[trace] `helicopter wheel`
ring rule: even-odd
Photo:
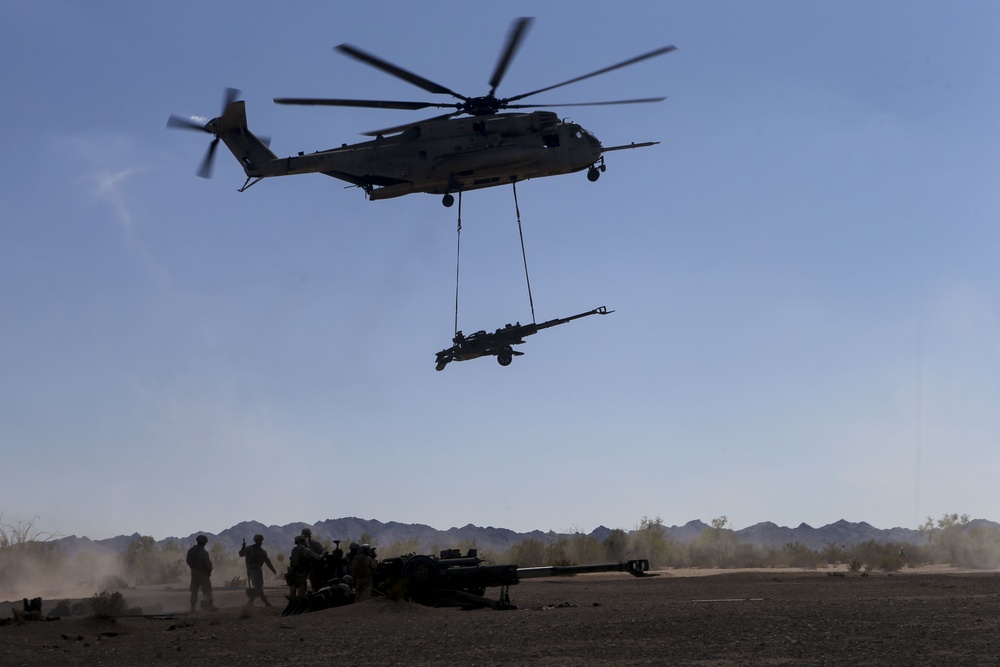
[[[455,200],[454,196],[450,194],[446,194],[442,199],[442,203],[445,207],[449,207],[453,206]]]
[[[513,350],[509,347],[497,354],[497,360],[500,365],[505,367],[511,365],[513,358]]]
[[[590,182],[596,182],[600,178],[601,172],[598,168],[591,167],[588,171],[587,177]]]

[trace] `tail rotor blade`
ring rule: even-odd
[[[237,89],[231,88],[226,88],[224,96],[224,101],[223,103],[222,114],[219,115],[224,115],[229,106],[241,95],[241,91]]]
[[[179,129],[185,129],[211,132],[205,128],[205,123],[196,121],[192,118],[186,118],[174,115],[172,115],[168,118],[167,127]]]
[[[206,179],[211,178],[211,175],[215,152],[219,142],[219,138],[217,136],[211,143],[205,156],[197,173],[198,176]]]

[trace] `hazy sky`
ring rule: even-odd
[[[635,526],[645,514],[671,524],[726,515],[735,529],[762,521],[819,526],[841,519],[908,528],[949,511],[1000,521],[1000,101],[1000,4],[993,2],[401,2],[68,2],[11,0],[0,4],[2,178],[0,182],[0,510],[6,523],[37,518],[41,529],[100,538],[136,532],[160,537],[221,530],[245,519],[277,524],[350,516],[449,527],[467,524],[562,531]],[[330,48],[346,41],[467,95],[483,95],[510,23],[518,16],[538,17],[497,94],[511,96],[565,80],[670,43],[676,52],[525,101],[561,103],[667,95],[660,104],[558,109],[609,145],[656,140],[653,148],[611,153],[599,183],[581,173],[524,182],[518,194],[537,322],[605,306],[616,311],[538,333],[507,369],[486,358],[434,370],[434,353],[449,345],[454,327],[456,214],[432,194],[372,202],[343,183],[318,174],[265,180],[241,195],[244,173],[222,146],[210,181],[194,175],[211,137],[165,129],[169,114],[217,116],[226,86],[242,89],[250,125],[281,156],[363,140],[359,133],[439,113],[277,106],[276,95],[447,101],[336,53]],[[531,320],[512,193],[496,187],[464,196],[460,327],[467,332]]]

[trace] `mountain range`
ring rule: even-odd
[[[209,546],[218,541],[228,550],[239,550],[243,540],[252,541],[254,534],[263,534],[266,547],[280,551],[292,549],[295,537],[304,528],[311,528],[314,537],[325,544],[337,539],[349,543],[364,538],[380,549],[379,556],[400,555],[386,552],[386,548],[403,545],[420,553],[436,553],[442,549],[475,546],[482,552],[502,554],[512,546],[526,539],[535,539],[547,543],[570,534],[539,531],[520,533],[505,528],[481,527],[472,524],[442,530],[421,524],[407,524],[349,517],[309,524],[301,522],[268,526],[256,521],[241,522],[216,534],[205,532],[209,539]],[[840,521],[817,528],[804,523],[794,528],[779,526],[770,522],[762,522],[733,532],[741,542],[775,549],[796,542],[812,550],[822,550],[827,546],[850,547],[864,542],[925,544],[927,535],[917,530],[902,528],[879,529],[865,522]],[[91,549],[121,552],[140,534],[136,533],[99,540],[72,536],[52,539],[64,552],[71,553]],[[663,526],[664,537],[685,545],[711,526],[699,520],[693,520],[681,526]],[[613,530],[600,525],[588,535],[602,542]],[[192,544],[198,532],[187,536],[158,540],[159,546],[174,539],[183,545]],[[995,522],[978,519],[970,522],[969,527],[983,525],[1000,528]]]

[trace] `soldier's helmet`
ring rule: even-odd
[[[311,537],[312,534],[311,529],[307,528],[303,528],[300,534],[306,537]]]
[[[208,539],[205,535],[201,534],[199,534],[196,538],[196,542],[200,544],[204,544],[207,543]]]
[[[264,538],[263,539],[263,535],[259,534],[256,534],[253,539],[255,543],[262,543]]]
[[[294,540],[295,544],[304,543],[306,540],[305,536],[301,535],[297,535],[299,536],[295,536]]]
[[[358,543],[352,542],[349,546],[349,551],[354,552],[358,551],[359,547]]]

